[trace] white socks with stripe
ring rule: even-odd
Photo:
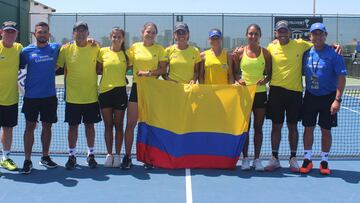
[[[93,147],[89,148],[91,147],[88,147],[88,156],[92,154],[94,154],[94,148]]]
[[[304,158],[310,160],[312,159],[312,150],[304,150]]]
[[[76,148],[70,148],[69,151],[69,155],[71,156],[75,156],[76,154]]]
[[[4,160],[8,159],[10,155],[10,151],[4,150],[2,152],[2,160]]]
[[[328,160],[329,152],[321,152],[321,161],[325,161],[328,162]]]

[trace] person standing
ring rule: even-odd
[[[266,112],[267,94],[266,84],[270,81],[272,72],[271,54],[266,49],[259,46],[259,41],[261,37],[261,29],[259,25],[255,24],[251,24],[247,27],[246,36],[248,40],[248,44],[244,47],[240,47],[234,54],[234,69],[236,81],[241,85],[257,85],[256,92],[252,109],[254,117],[254,122],[253,126],[254,130],[254,148],[255,153],[254,160],[252,164],[256,171],[265,171],[260,159],[260,155],[263,137],[263,132],[262,130]],[[250,161],[248,157],[249,135],[246,139],[243,150],[243,157],[241,168],[243,170],[250,170]]]
[[[211,48],[205,51],[200,54],[202,61],[200,64],[199,83],[202,84],[234,84],[234,78],[231,63],[232,58],[231,54],[227,53],[225,49],[221,47],[223,39],[222,32],[218,29],[211,29],[208,34],[209,38],[209,43]]]
[[[183,83],[193,84],[197,82],[199,75],[199,65],[201,61],[200,55],[200,51],[196,47],[189,45],[190,32],[187,23],[180,23],[175,26],[174,36],[176,44],[170,46],[165,49],[168,65],[169,67],[168,74],[163,75],[166,80],[178,82]]]
[[[114,27],[110,34],[111,46],[107,47],[101,48],[98,58],[97,67],[98,73],[102,73],[102,76],[99,87],[100,92],[99,97],[99,101],[101,112],[105,127],[105,134],[104,132],[107,154],[104,165],[106,167],[121,167],[121,160],[120,155],[122,144],[124,138],[123,134],[123,124],[124,116],[128,101],[126,89],[126,82],[127,58],[125,52],[125,31],[119,27]],[[115,128],[115,155],[113,155],[113,131],[114,126]]]
[[[331,132],[331,128],[337,126],[337,112],[339,111],[342,100],[342,96],[346,81],[346,75],[347,73],[343,57],[333,51],[332,47],[326,44],[326,40],[328,33],[324,24],[320,23],[314,23],[310,28],[310,38],[314,46],[308,51],[304,55],[303,69],[305,74],[306,82],[306,89],[303,104],[303,118],[302,123],[305,128],[304,133],[304,160],[300,172],[305,174],[310,172],[313,167],[312,158],[312,148],[316,123],[320,126],[322,136],[321,141],[322,147],[320,167],[320,173],[324,175],[330,175],[330,170],[328,164],[328,158],[331,146],[332,139]]]
[[[156,24],[150,22],[145,23],[141,32],[143,41],[135,43],[127,50],[127,54],[129,59],[129,68],[133,69],[133,82],[129,99],[128,107],[127,112],[127,121],[125,133],[125,149],[126,153],[122,161],[121,169],[130,169],[132,165],[131,157],[131,153],[134,135],[134,130],[137,123],[138,117],[138,108],[137,87],[136,83],[139,76],[148,76],[153,77],[161,75],[166,72],[166,60],[164,48],[160,44],[156,43],[156,38],[158,31]],[[145,169],[150,169],[153,167],[148,164],[144,164]]]
[[[10,158],[10,154],[13,136],[13,127],[17,126],[18,118],[18,101],[19,97],[17,79],[20,60],[20,53],[23,48],[21,44],[15,42],[18,34],[17,26],[15,22],[9,21],[5,21],[2,25],[0,32],[2,39],[0,42],[0,128],[2,128],[1,143],[2,141],[2,158],[0,162],[1,167],[13,171],[17,169],[15,162]]]
[[[97,164],[94,153],[95,135],[94,123],[101,121],[97,90],[98,92],[96,65],[98,53],[100,48],[97,46],[92,46],[87,42],[87,38],[89,35],[89,31],[87,23],[79,21],[73,27],[73,36],[75,41],[61,48],[57,62],[57,66],[65,68],[66,105],[65,110],[65,122],[68,122],[69,126],[68,134],[69,150],[69,157],[65,167],[68,169],[73,169],[77,166],[76,153],[76,144],[78,136],[78,128],[80,123],[83,122],[85,126],[85,131],[88,148],[88,153],[86,161],[90,168],[95,168]]]
[[[302,93],[303,89],[302,82],[302,59],[304,52],[308,50],[312,45],[312,44],[301,39],[294,40],[290,39],[291,33],[288,24],[288,22],[283,20],[276,23],[275,31],[275,35],[277,39],[277,43],[270,43],[267,48],[272,57],[272,74],[268,98],[267,115],[272,121],[271,140],[272,156],[264,170],[272,171],[281,167],[278,154],[281,137],[281,132],[286,112],[286,121],[289,133],[288,135],[290,148],[289,169],[293,172],[299,172],[299,166],[297,162],[296,156],[298,141],[298,133],[297,124],[301,117],[300,117],[302,102]]]
[[[51,130],[52,124],[57,122],[57,101],[55,85],[55,80],[56,62],[61,45],[56,43],[49,43],[50,33],[48,24],[44,22],[40,22],[35,25],[34,35],[36,39],[36,42],[24,48],[21,53],[20,62],[20,67],[27,67],[27,73],[25,83],[25,92],[22,110],[25,116],[26,124],[24,135],[25,160],[21,172],[27,174],[31,172],[32,167],[31,154],[34,141],[34,133],[38,120],[39,114],[42,125],[41,139],[42,145],[42,156],[39,164],[49,168],[53,168],[57,167],[56,162],[52,161],[49,155],[49,151],[52,133]]]

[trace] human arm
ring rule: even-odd
[[[271,80],[272,70],[272,60],[271,55],[268,51],[267,49],[263,48],[262,49],[265,60],[265,77],[262,79],[258,81],[257,80],[257,85],[264,85],[270,81]]]
[[[338,85],[337,87],[335,99],[332,104],[330,108],[331,115],[333,115],[339,111],[340,109],[340,105],[342,100],[341,98],[345,87],[346,81],[346,79],[345,75],[339,75],[338,78]]]
[[[232,69],[234,77],[234,80],[235,84],[246,85],[245,81],[242,79],[241,78],[241,72],[240,65],[242,57],[244,50],[243,46],[235,49],[232,55]]]
[[[204,84],[205,80],[205,58],[206,60],[205,56],[205,52],[201,52],[200,56],[201,60],[201,62],[199,64],[199,84]]]
[[[234,81],[234,77],[232,65],[233,62],[232,57],[232,53],[227,53],[227,63],[229,67],[228,68],[228,84],[233,84],[235,80]]]
[[[162,75],[166,73],[166,62],[164,61],[160,61],[158,65],[158,68],[154,70],[146,71],[139,70],[137,73],[138,76],[158,76]]]
[[[96,72],[98,75],[102,75],[103,71],[103,63],[102,63],[98,61],[97,60],[96,68]]]

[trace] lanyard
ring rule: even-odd
[[[317,59],[315,67],[314,65],[314,60],[313,62],[314,54],[315,53],[312,53],[311,58],[311,63],[312,69],[311,70],[314,76],[315,75],[316,75],[318,69],[318,65],[320,60],[320,56],[318,56],[318,61]]]

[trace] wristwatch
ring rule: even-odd
[[[336,101],[340,103],[342,102],[342,98],[335,98]]]

